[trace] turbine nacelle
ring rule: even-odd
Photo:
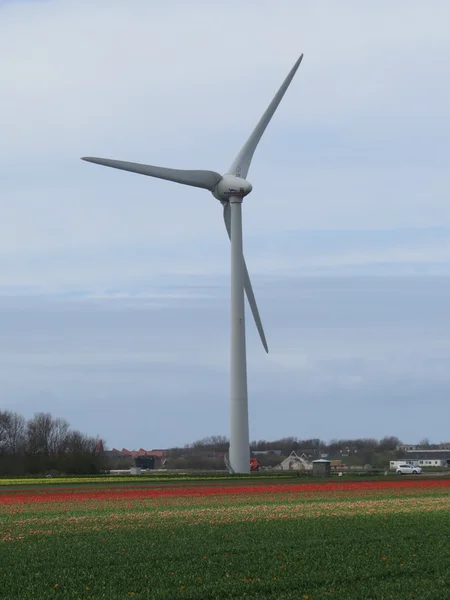
[[[232,196],[242,198],[247,195],[252,191],[252,186],[250,182],[242,178],[227,174],[218,182],[212,193],[214,197],[222,202],[228,202]]]

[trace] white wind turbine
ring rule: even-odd
[[[303,58],[303,53],[296,62],[250,136],[242,148],[229,169],[223,176],[216,172],[205,170],[182,170],[94,157],[85,157],[81,160],[209,190],[223,206],[223,216],[226,228],[231,241],[231,342],[230,387],[230,437],[229,460],[231,470],[236,473],[248,473],[250,469],[250,456],[246,356],[244,289],[264,348],[268,353],[268,347],[243,254],[242,215],[242,199],[252,191],[252,186],[246,179],[254,152],[266,128],[291,82]]]

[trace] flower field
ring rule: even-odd
[[[77,486],[47,484],[29,489],[0,487],[0,598],[75,598],[107,599],[144,598],[226,599],[230,598],[323,599],[450,599],[450,479],[417,478],[378,481],[299,483],[278,481],[249,483],[241,481],[172,485],[168,482],[141,483],[135,480],[119,487],[113,481],[94,487],[84,480]]]
[[[131,482],[142,483],[143,480],[149,483],[154,482],[166,482],[170,481],[179,482],[198,482],[200,478],[209,481],[224,481],[229,482],[238,479],[248,479],[248,475],[222,475],[206,473],[180,475],[180,474],[173,475],[169,473],[158,473],[160,474],[142,475],[118,475],[71,477],[61,477],[45,478],[41,477],[17,478],[0,478],[0,487],[21,486],[52,486],[56,484],[105,484],[114,483],[127,484]],[[252,473],[252,479],[260,478],[276,480],[281,479],[281,480],[292,479],[292,473],[288,474],[277,473],[276,475],[272,474],[268,477],[266,474],[261,477]]]

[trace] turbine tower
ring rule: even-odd
[[[81,160],[208,190],[222,203],[224,221],[231,243],[231,344],[230,367],[230,438],[229,461],[231,471],[237,473],[248,473],[250,469],[250,456],[246,354],[244,290],[247,297],[264,349],[269,352],[261,320],[243,254],[242,211],[243,198],[252,191],[252,185],[246,179],[255,150],[266,128],[291,82],[303,58],[303,53],[296,62],[243,147],[228,170],[223,176],[216,172],[204,170],[181,170],[95,157],[85,157]]]

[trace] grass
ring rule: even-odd
[[[400,487],[378,488],[376,483],[341,487],[296,486],[282,482],[263,489],[249,487],[246,482],[236,481],[234,491],[220,484],[215,490],[205,486],[177,490],[164,486],[160,490],[138,487],[106,489],[102,487],[73,490],[42,490],[41,497],[35,491],[0,491],[0,563],[0,598],[47,599],[65,598],[100,599],[150,598],[219,599],[237,598],[311,600],[330,598],[365,600],[449,599],[450,589],[450,486],[402,479]]]

